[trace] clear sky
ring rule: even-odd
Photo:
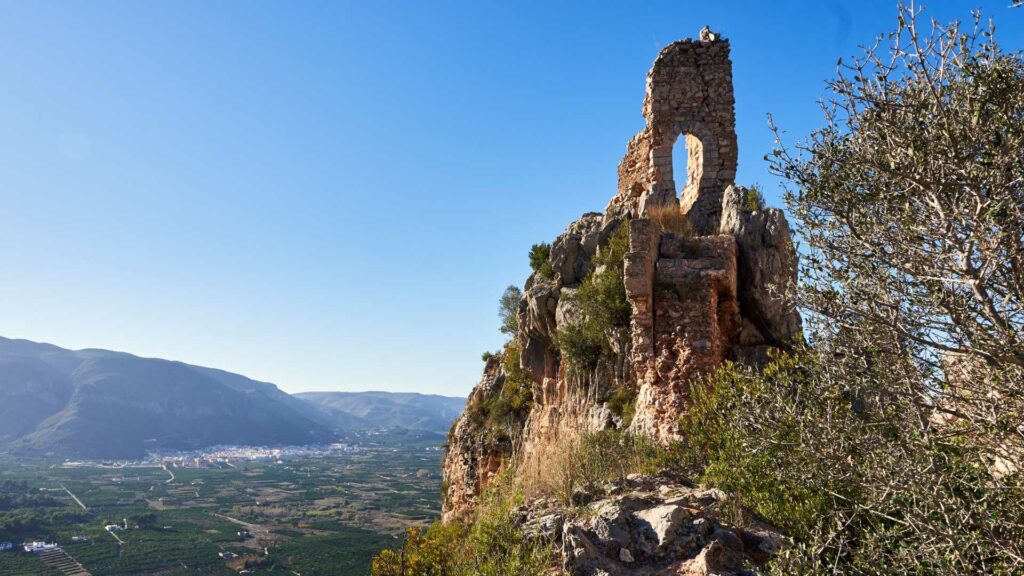
[[[739,182],[765,184],[771,202],[779,201],[762,157],[772,146],[765,119],[769,111],[794,138],[820,124],[816,102],[840,55],[849,55],[895,22],[895,0],[804,0],[619,2],[242,2],[3,2],[0,11],[0,334],[77,348],[100,347],[218,367],[276,383],[287,391],[384,389],[465,395],[479,377],[481,352],[500,346],[496,305],[504,286],[526,279],[528,246],[551,239],[583,212],[603,209],[616,188],[616,167],[628,139],[644,125],[640,112],[645,75],[660,48],[709,24],[732,41],[740,152]],[[1004,47],[1024,48],[1024,10],[1008,9],[1009,0],[973,2],[996,20]],[[929,2],[930,13],[942,19],[967,16],[968,1]]]

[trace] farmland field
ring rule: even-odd
[[[262,461],[242,460],[207,461],[197,468],[181,462],[114,463],[106,462],[68,463],[42,459],[25,460],[0,455],[0,542],[14,542],[17,550],[0,552],[0,575],[62,574],[19,548],[22,541],[55,541],[93,576],[132,574],[185,575],[190,574],[229,575],[245,569],[258,574],[294,574],[326,576],[367,575],[371,556],[400,537],[406,527],[427,525],[439,515],[441,439],[434,435],[390,430],[345,439],[357,449],[341,454]],[[112,533],[104,529],[108,524],[121,527]]]

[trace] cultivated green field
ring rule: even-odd
[[[132,574],[186,575],[191,574],[234,574],[243,569],[259,574],[344,576],[368,574],[370,558],[385,546],[393,545],[407,526],[424,526],[439,515],[440,459],[436,438],[406,432],[359,438],[360,452],[334,456],[276,462],[233,461],[209,468],[128,467],[100,462],[74,467],[51,460],[27,460],[0,456],[0,542],[56,541],[93,576]],[[21,549],[17,551],[0,552],[0,576],[62,574]],[[115,533],[120,542],[103,528],[106,524],[129,525]],[[221,558],[219,553],[234,553],[237,557]]]

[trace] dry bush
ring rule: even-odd
[[[621,479],[632,473],[654,474],[668,466],[668,452],[658,447],[653,440],[646,437],[613,430],[598,432],[575,432],[564,430],[557,440],[536,447],[529,457],[518,462],[516,477],[520,489],[526,497],[553,497],[567,507],[578,505],[578,495],[585,492],[589,497],[601,496],[605,483]]]
[[[655,206],[647,210],[647,216],[652,220],[658,224],[663,233],[672,234],[681,237],[691,237],[695,236],[692,226],[686,216],[677,205],[668,204],[670,205]]]

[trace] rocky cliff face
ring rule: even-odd
[[[763,207],[756,192],[734,184],[737,153],[729,42],[705,31],[700,40],[678,41],[662,50],[648,76],[643,110],[648,126],[631,140],[619,168],[619,187],[604,213],[586,213],[551,243],[550,270],[537,271],[527,280],[519,314],[519,331],[508,354],[518,354],[518,365],[530,380],[531,403],[519,418],[504,420],[497,435],[508,440],[497,444],[473,428],[475,409],[500,396],[507,373],[502,361],[492,359],[450,437],[445,462],[444,518],[449,520],[471,511],[482,488],[511,458],[523,463],[544,457],[544,448],[561,436],[618,427],[667,443],[679,438],[679,417],[686,409],[691,386],[726,359],[759,366],[771,347],[786,347],[799,335],[800,317],[780,293],[796,279],[795,255],[783,212]],[[628,230],[628,245],[619,265],[629,318],[627,323],[603,325],[600,360],[586,370],[571,369],[559,344],[559,331],[588,321],[577,296],[587,281],[610,265],[604,257],[624,230]],[[611,398],[618,393],[634,399],[632,414],[617,412]],[[687,146],[689,166],[672,167],[673,145]]]

